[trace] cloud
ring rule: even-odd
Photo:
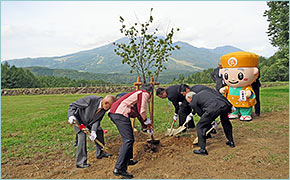
[[[100,46],[121,38],[119,16],[122,16],[128,22],[137,22],[136,16],[141,23],[148,19],[150,8],[153,7],[154,27],[158,27],[159,31],[159,35],[164,35],[168,29],[177,27],[181,30],[175,33],[174,40],[179,41],[184,41],[198,47],[214,48],[218,46],[229,45],[233,45],[239,48],[257,52],[262,55],[269,56],[277,50],[270,45],[266,32],[268,23],[263,15],[264,10],[267,9],[266,2],[207,2],[195,1],[167,2],[159,1],[155,2],[151,1],[133,2],[98,1],[92,2],[69,1],[59,2],[11,2],[5,1],[1,7],[2,13],[2,23],[1,27],[2,31],[2,55],[5,59],[26,57],[49,56],[63,55]]]

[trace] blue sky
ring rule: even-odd
[[[197,47],[213,48],[225,45],[232,45],[247,51],[253,52],[266,57],[273,55],[276,49],[271,46],[266,33],[268,25],[266,18],[262,16],[267,7],[266,2],[262,1],[251,2],[247,1],[230,2],[226,1],[217,2],[185,1],[180,2],[168,1],[170,2],[159,1],[155,2],[151,1],[136,2],[128,1],[110,1],[106,2],[94,1],[80,2],[82,1],[65,1],[61,2],[53,1],[48,2],[16,1],[1,1],[1,60],[29,57],[36,57],[59,56],[101,46],[114,41],[122,37],[119,31],[120,27],[119,17],[120,15],[130,22],[137,22],[136,17],[143,23],[148,17],[150,8],[153,7],[154,26],[159,27],[160,31],[160,35],[164,35],[168,27],[177,27],[181,30],[176,34],[174,41],[185,41]]]

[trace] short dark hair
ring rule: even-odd
[[[157,96],[164,92],[166,90],[163,88],[159,88],[156,90],[156,94]]]
[[[190,87],[189,86],[185,84],[181,84],[179,90],[180,93],[183,92],[187,91],[186,90],[186,89],[190,89]]]
[[[147,91],[149,93],[153,92],[153,88],[152,84],[143,84],[140,89]]]

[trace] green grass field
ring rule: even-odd
[[[50,153],[57,151],[58,153],[60,151],[71,157],[75,157],[75,149],[72,145],[75,137],[74,131],[67,121],[68,104],[88,95],[36,95],[34,96],[2,96],[1,109],[2,114],[1,119],[1,127],[2,163],[12,159],[33,158],[37,155],[42,154],[49,158]],[[263,88],[261,90],[261,109],[262,113],[268,112],[279,111],[289,109],[289,85],[279,86]],[[173,105],[169,106],[167,99],[161,99],[155,96],[154,109],[155,110],[154,123],[156,133],[161,133],[171,126],[174,110]],[[118,133],[117,129],[110,119],[106,115],[102,122],[103,129],[107,129],[106,139],[114,138]],[[95,146],[91,143],[89,143],[89,150],[93,150]],[[140,128],[138,120],[136,121],[136,126]],[[103,96],[106,94],[94,94],[98,96]],[[198,121],[199,117],[195,116],[195,121]]]

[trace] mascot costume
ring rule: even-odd
[[[223,76],[224,82],[228,85],[220,89],[220,93],[224,95],[231,103],[236,109],[233,113],[229,114],[229,118],[232,119],[238,118],[241,113],[240,120],[243,121],[251,121],[252,119],[251,114],[252,116],[252,108],[256,103],[255,94],[251,86],[252,83],[258,78],[259,72],[257,67],[259,60],[259,56],[253,53],[245,52],[234,52],[225,55],[221,57],[221,62],[222,66],[221,73]]]

